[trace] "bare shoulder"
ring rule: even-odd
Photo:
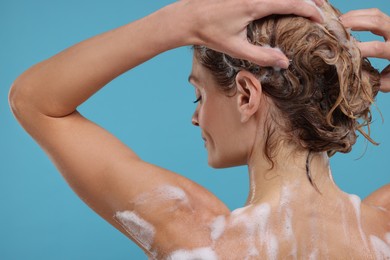
[[[383,231],[390,232],[390,184],[388,184],[375,191],[362,201],[371,208],[368,212],[367,216],[370,216],[371,222],[370,226],[371,228],[375,226],[379,227],[378,233],[382,233]]]
[[[390,212],[390,184],[388,184],[370,194],[367,198],[364,199],[364,202],[370,205],[377,207],[382,208],[389,212]]]
[[[210,245],[210,232],[212,221],[220,216],[224,216],[230,213],[229,209],[213,194],[203,187],[178,175],[176,181],[168,182],[162,182],[154,187],[140,194],[129,201],[127,206],[116,212],[113,219],[121,228],[119,229],[139,245],[152,259],[180,259],[182,255],[195,254],[208,255],[212,251]]]

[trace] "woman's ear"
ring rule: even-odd
[[[241,71],[236,75],[237,97],[237,102],[239,111],[241,115],[241,122],[245,122],[249,120],[258,110],[260,105],[262,90],[261,84],[257,78],[251,73],[247,71]]]

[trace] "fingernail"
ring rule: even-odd
[[[276,66],[280,68],[287,69],[289,66],[289,61],[283,60],[279,60],[278,62],[277,60]]]
[[[305,2],[314,6],[317,10],[321,17],[321,21],[316,21],[321,24],[324,23],[326,17],[321,8],[324,4],[324,2],[320,3],[319,1],[315,2],[312,0],[305,0]]]
[[[325,1],[323,0],[318,0],[318,2],[317,6],[322,7],[325,3]]]

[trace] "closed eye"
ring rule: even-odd
[[[198,103],[202,98],[202,96],[200,96],[194,101],[192,102],[194,103]]]

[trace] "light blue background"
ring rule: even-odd
[[[0,7],[0,259],[146,259],[142,252],[126,238],[94,213],[77,198],[43,152],[15,121],[9,110],[7,99],[9,87],[15,78],[31,66],[82,40],[132,21],[152,12],[172,1],[167,0],[161,1],[121,0],[109,1],[75,0],[59,1],[1,0]],[[244,205],[248,188],[247,173],[244,167],[216,171],[207,166],[207,156],[198,130],[189,123],[195,106],[192,102],[195,96],[187,81],[191,66],[192,55],[189,48],[181,48],[163,54],[116,79],[81,107],[81,112],[113,133],[130,146],[145,160],[183,174],[211,190],[232,209]],[[364,197],[381,186],[390,182],[389,166],[390,144],[390,104],[390,97],[380,94],[376,102],[385,119],[383,124],[376,110],[374,114],[373,138],[381,144],[378,148],[361,140],[350,155],[336,155],[331,161],[336,182],[346,191]],[[356,8],[379,7],[390,15],[390,4],[388,0],[354,0],[336,4],[343,12]],[[383,69],[388,62],[373,60],[374,66]],[[359,40],[374,39],[370,34],[359,34]]]

